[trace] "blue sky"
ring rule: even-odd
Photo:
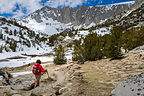
[[[17,18],[22,18],[35,11],[45,6],[51,6],[49,7],[59,8],[69,6],[69,7],[78,8],[78,7],[83,5],[86,6],[90,6],[103,5],[107,5],[116,3],[125,2],[132,1],[136,1],[134,0],[0,0],[0,16],[6,17]]]

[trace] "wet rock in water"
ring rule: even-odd
[[[56,92],[57,91],[48,86],[39,86],[35,88],[36,89],[31,90],[31,96],[44,96],[42,95],[47,96],[51,96],[55,94]]]
[[[138,74],[131,77],[126,80],[122,81],[111,93],[111,96],[144,96],[144,73],[140,73],[142,74]]]

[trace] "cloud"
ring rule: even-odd
[[[11,14],[15,17],[20,18],[18,17],[23,17],[24,15],[34,12],[36,10],[42,8],[40,7],[44,7],[40,4],[41,0],[1,0],[0,3],[0,14],[5,14],[6,13]],[[24,8],[25,10],[26,11],[23,10]]]
[[[10,14],[14,17],[12,18],[21,18],[41,8],[44,6],[48,6],[57,8],[60,7],[67,7],[65,6],[73,7],[77,7],[78,5],[82,5],[83,3],[87,1],[88,0],[0,0],[0,14]]]
[[[47,5],[51,7],[57,8],[60,7],[67,7],[65,6],[73,7],[77,7],[78,5],[82,5],[83,3],[87,1],[88,0],[50,0],[46,2],[46,6]]]
[[[21,18],[26,15],[22,10],[16,10],[16,12],[12,12],[13,16],[13,18]]]
[[[16,7],[15,4],[17,4],[13,1],[15,0],[1,0],[0,5],[0,13],[11,13],[13,9],[17,8]]]

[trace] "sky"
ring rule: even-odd
[[[116,3],[132,1],[136,1],[134,0],[0,0],[0,16],[6,17],[17,18],[23,18],[29,14],[45,6],[48,6],[56,8],[68,7],[72,7],[77,9],[80,6],[90,6],[103,5],[107,5]]]

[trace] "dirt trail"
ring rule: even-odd
[[[66,74],[62,71],[59,71],[55,73],[57,76],[57,82],[56,80],[55,84],[59,83],[63,83],[64,82],[66,78]]]
[[[130,53],[124,56],[126,57],[120,60],[114,60],[106,59],[90,62],[84,62],[86,63],[80,66],[82,68],[79,70],[82,70],[86,72],[82,74],[83,78],[78,81],[73,82],[72,86],[71,87],[72,90],[66,94],[62,95],[65,96],[110,96],[111,92],[117,85],[118,84],[122,81],[126,79],[131,76],[138,74],[144,71],[144,61],[143,56],[139,55],[141,54],[137,52],[135,53]]]

